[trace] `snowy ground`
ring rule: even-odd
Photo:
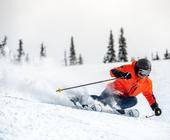
[[[139,110],[141,114],[139,118],[130,118],[107,113],[93,112],[82,110],[78,110],[71,108],[72,104],[68,99],[71,94],[76,93],[100,94],[106,83],[85,87],[87,88],[81,88],[71,91],[64,92],[60,94],[56,94],[55,90],[59,88],[97,81],[99,80],[110,79],[108,70],[116,64],[103,65],[87,65],[71,67],[60,67],[48,60],[44,62],[25,65],[15,65],[3,60],[0,60],[0,136],[0,140],[60,140],[58,139],[65,140],[90,140],[88,139],[97,140],[101,139],[108,140],[137,140],[149,139],[162,140],[170,140],[170,96],[169,92],[170,82],[169,76],[170,66],[170,61],[161,61],[153,62],[153,70],[150,77],[153,79],[154,93],[161,108],[163,113],[160,117],[153,117],[148,119],[143,116],[150,115],[153,113],[145,99],[142,95],[138,95],[138,104],[134,107]],[[116,65],[122,65],[117,63]]]

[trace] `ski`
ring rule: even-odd
[[[79,98],[73,98],[69,100],[74,104],[73,108],[84,110],[91,111],[102,112],[112,114],[120,115],[129,117],[133,117],[138,118],[139,116],[139,111],[136,109],[128,109],[126,110],[118,109],[114,108],[116,109],[111,108],[113,109],[108,109],[103,103],[99,102],[96,104],[88,105],[84,104],[86,105],[82,105],[79,101]]]

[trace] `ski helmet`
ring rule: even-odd
[[[149,76],[149,75],[151,71],[151,63],[148,59],[144,58],[141,58],[143,59],[139,59],[136,63],[135,68],[136,73],[141,75],[142,76]]]

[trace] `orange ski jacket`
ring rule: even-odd
[[[136,61],[133,61],[132,64],[129,64],[114,68],[110,70],[110,73],[111,77],[115,77],[111,70],[115,69],[118,70],[122,72],[130,72],[131,74],[131,78],[129,79],[118,79],[113,82],[108,84],[107,87],[114,91],[115,90],[120,91],[120,94],[123,96],[136,96],[141,93],[143,93],[143,94],[147,100],[150,106],[151,105],[154,103],[156,103],[156,100],[152,92],[152,83],[151,79],[148,78],[150,77],[146,77],[142,78],[138,77],[135,73],[135,65]]]

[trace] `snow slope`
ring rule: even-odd
[[[170,69],[170,61],[161,61],[153,62],[153,70],[150,77],[153,79],[154,93],[161,108],[163,113],[160,117],[145,118],[144,115],[150,115],[153,113],[145,99],[142,95],[138,95],[138,105],[134,106],[140,111],[141,116],[138,118],[130,118],[111,114],[81,110],[77,110],[70,107],[73,106],[68,97],[75,93],[90,94],[100,94],[106,83],[76,89],[58,94],[54,93],[57,87],[59,88],[97,81],[110,78],[108,70],[116,65],[122,65],[118,63],[106,65],[103,64],[99,65],[88,65],[69,67],[63,67],[57,66],[50,60],[46,60],[42,62],[31,64],[16,65],[12,64],[6,60],[0,60],[0,136],[0,140],[56,140],[60,139],[65,140],[85,140],[90,139],[97,140],[101,139],[108,140],[137,140],[149,139],[162,140],[169,140],[170,136],[170,111],[169,107],[170,97],[169,91],[170,81],[168,76]]]

